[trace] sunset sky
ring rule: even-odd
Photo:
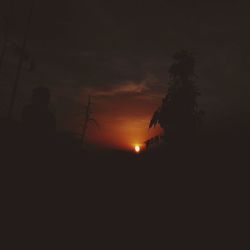
[[[142,144],[144,140],[159,132],[159,129],[148,131],[148,123],[154,110],[158,107],[167,91],[168,68],[172,61],[171,56],[178,50],[187,49],[193,52],[197,60],[197,83],[203,95],[199,100],[200,107],[206,110],[206,123],[217,124],[220,119],[231,120],[240,113],[246,113],[246,108],[249,104],[249,90],[248,73],[249,57],[245,56],[249,53],[249,35],[245,31],[249,29],[248,6],[238,3],[227,3],[208,1],[169,1],[165,0],[147,1],[75,0],[68,1],[64,0],[36,0],[31,29],[27,45],[27,50],[35,61],[35,69],[31,72],[23,70],[15,109],[15,118],[20,119],[22,107],[29,102],[32,89],[40,85],[49,87],[52,95],[51,107],[57,118],[59,130],[66,129],[78,134],[82,117],[81,113],[87,101],[87,96],[91,95],[93,99],[93,115],[101,125],[100,130],[91,125],[88,135],[89,142],[119,148],[128,149],[135,144]],[[10,42],[20,44],[28,12],[29,0],[14,0],[14,6],[10,13]],[[1,114],[6,113],[18,57],[9,49],[1,76]],[[8,13],[10,0],[0,2],[1,15]]]
[[[93,116],[97,119],[100,124],[100,129],[98,129],[92,125],[89,135],[92,141],[99,143],[122,148],[130,148],[135,145],[143,145],[144,141],[156,134],[161,133],[159,128],[149,130],[148,128],[149,122],[154,111],[160,104],[162,96],[158,93],[153,93],[150,87],[151,84],[155,84],[154,79],[149,79],[140,83],[136,82],[125,82],[116,87],[108,88],[105,90],[89,90],[93,97]]]
[[[92,116],[97,120],[101,128],[97,128],[94,124],[90,124],[87,135],[88,141],[91,143],[95,143],[106,146],[124,149],[131,149],[135,145],[143,145],[144,141],[153,136],[162,133],[160,126],[150,130],[148,128],[149,122],[154,111],[161,104],[161,99],[166,91],[166,86],[160,84],[157,79],[149,75],[144,80],[138,81],[127,81],[103,87],[82,87],[79,92],[74,94],[75,98],[74,100],[79,104],[70,110],[69,103],[65,103],[65,97],[67,89],[58,94],[56,102],[61,106],[66,105],[62,110],[61,118],[65,128],[69,128],[73,131],[80,133],[80,125],[84,119],[84,115],[79,115],[83,110],[88,100],[88,96],[92,96]],[[65,119],[66,114],[65,110],[69,110],[68,114],[69,118]],[[74,110],[75,116],[72,116],[72,110]],[[61,98],[62,103],[59,102]]]

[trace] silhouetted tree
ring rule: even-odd
[[[156,135],[158,136],[155,136],[145,141],[144,143],[147,150],[151,148],[160,144],[164,138],[164,136],[160,135]]]
[[[13,56],[11,57],[17,58],[20,60],[21,57],[23,57],[22,68],[23,68],[28,71],[32,71],[34,69],[35,65],[34,59],[31,56],[30,52],[25,48],[23,44],[19,46],[18,42],[10,38],[10,31],[11,33],[10,22],[12,17],[14,4],[14,0],[10,0],[6,13],[3,17],[0,17],[0,32],[2,40],[2,44],[0,54],[0,74],[2,71],[2,69],[5,63],[9,58],[6,57],[6,54],[8,54],[8,57]],[[34,1],[34,0],[31,1],[32,7],[30,15],[32,13]],[[30,22],[31,20],[29,19],[29,23],[27,23],[28,27],[25,28],[29,28],[31,23]],[[25,39],[26,41],[26,36]]]
[[[162,127],[165,133],[165,138],[168,143],[180,143],[190,142],[194,136],[196,130],[200,123],[203,112],[198,109],[197,98],[200,94],[199,90],[196,86],[194,81],[195,75],[194,66],[195,68],[195,60],[192,54],[184,50],[177,53],[172,57],[176,62],[172,64],[169,69],[169,83],[168,93],[162,101],[161,105],[154,113],[149,125],[150,129],[158,124]]]
[[[22,68],[24,63],[26,59],[27,61],[27,55],[25,52],[27,43],[28,35],[29,35],[32,21],[33,12],[35,4],[35,0],[30,0],[30,7],[26,26],[24,31],[24,35],[21,47],[19,49],[20,56],[18,64],[18,66],[16,74],[12,91],[11,96],[10,103],[8,111],[8,118],[12,118],[12,116],[14,105],[16,100],[17,90],[21,73]],[[31,68],[32,70],[32,65]]]
[[[92,115],[91,105],[92,105],[91,99],[90,95],[88,98],[88,102],[86,106],[85,107],[85,111],[83,113],[85,117],[84,118],[84,123],[82,125],[81,143],[83,145],[85,139],[86,133],[88,126],[88,125],[90,122],[94,123],[98,128],[99,126],[99,125],[97,121],[93,118],[92,118],[91,114]]]
[[[8,10],[6,12],[5,16],[1,18],[1,22],[0,20],[2,31],[2,38],[3,36],[2,46],[0,54],[0,74],[1,72],[7,48],[7,45],[9,37],[9,22],[11,17],[13,4],[13,0],[11,0],[9,3]]]

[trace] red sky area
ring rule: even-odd
[[[84,106],[87,102],[86,93],[91,94],[93,103],[92,108],[92,116],[97,120],[100,125],[100,130],[94,124],[90,123],[87,133],[87,138],[88,142],[102,146],[126,150],[133,150],[135,145],[139,145],[143,146],[145,141],[153,136],[162,132],[159,126],[154,129],[148,129],[149,122],[154,112],[160,104],[164,93],[155,93],[148,89],[147,88],[147,83],[139,83],[128,82],[117,85],[117,87],[106,88],[105,90],[96,89],[88,90],[84,89],[80,95],[80,98]],[[74,130],[78,132],[80,131],[79,122],[78,120],[74,126]]]

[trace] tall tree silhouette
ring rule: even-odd
[[[84,121],[82,125],[81,143],[83,146],[85,138],[87,129],[88,128],[88,124],[91,122],[95,124],[98,128],[100,127],[98,122],[93,118],[92,117],[92,113],[91,106],[92,102],[91,101],[91,97],[89,95],[88,99],[88,102],[86,106],[85,107],[85,111],[83,112],[84,116]]]
[[[195,60],[192,54],[184,50],[175,54],[172,58],[176,61],[170,67],[168,72],[169,74],[168,92],[162,102],[161,106],[157,109],[153,115],[148,128],[154,127],[158,124],[164,129],[166,143],[187,143],[191,141],[201,121],[201,118],[204,112],[198,109],[197,98],[200,94],[199,90],[196,86],[194,81],[195,75]]]
[[[4,61],[7,48],[7,45],[9,37],[9,24],[12,12],[13,4],[13,0],[12,0],[9,2],[8,11],[7,9],[6,14],[2,19],[2,26],[3,32],[2,30],[3,41],[2,48],[0,54],[0,73],[1,73],[3,62]]]

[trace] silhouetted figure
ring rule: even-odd
[[[56,129],[56,121],[54,115],[50,112],[49,108],[50,96],[49,89],[45,87],[38,87],[33,90],[32,100],[31,104],[28,105],[23,108],[22,117],[23,122],[26,136],[28,136],[31,141],[36,144],[47,144],[51,141]]]

